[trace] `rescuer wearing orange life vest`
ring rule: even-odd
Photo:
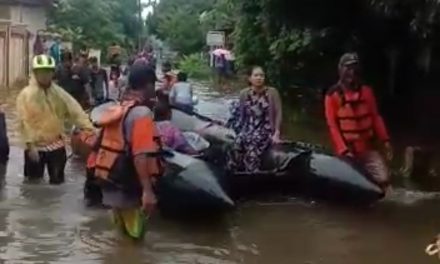
[[[364,166],[370,177],[385,190],[389,185],[389,179],[388,170],[384,160],[379,152],[375,147],[375,142],[378,140],[384,144],[387,159],[392,160],[393,153],[388,133],[386,127],[382,118],[378,111],[375,97],[371,88],[361,83],[359,73],[359,60],[357,54],[353,53],[347,53],[342,56],[339,63],[339,82],[328,90],[325,99],[325,115],[336,154],[342,156],[352,158]]]
[[[150,214],[156,204],[156,198],[152,188],[153,177],[160,176],[162,169],[162,164],[159,156],[161,148],[159,138],[153,120],[153,114],[151,110],[151,101],[154,95],[155,72],[145,65],[134,65],[130,72],[129,79],[130,89],[123,95],[121,103],[108,109],[102,116],[100,120],[95,121],[95,125],[102,128],[99,136],[95,137],[87,135],[81,136],[81,140],[94,148],[87,161],[87,169],[92,172],[102,190],[102,201],[104,205],[108,206],[112,209],[114,222],[129,236],[135,239],[142,239],[145,229],[145,219],[144,212]]]

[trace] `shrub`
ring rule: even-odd
[[[210,78],[211,74],[211,70],[208,64],[208,61],[203,58],[200,54],[193,54],[186,56],[185,54],[178,62],[178,66],[179,70],[186,72],[190,78],[199,79],[206,79]]]

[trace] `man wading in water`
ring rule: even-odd
[[[107,96],[109,88],[108,90],[109,83],[107,73],[105,69],[100,67],[97,57],[92,57],[91,59],[90,57],[91,79],[91,85],[93,101],[98,102],[103,102],[106,94]]]
[[[391,161],[393,153],[386,127],[381,116],[378,111],[375,97],[371,88],[361,83],[359,71],[359,62],[357,54],[351,53],[347,53],[341,57],[339,65],[339,73],[340,79],[337,84],[330,88],[325,98],[325,111],[327,123],[329,127],[331,137],[337,155],[348,157],[361,164],[367,171],[374,181],[380,185],[385,191],[389,186],[389,177],[387,167],[381,155],[375,148],[374,140],[378,139],[384,144],[387,157]]]
[[[47,166],[51,184],[60,184],[64,182],[64,170],[66,162],[66,154],[65,143],[63,137],[65,129],[64,125],[66,120],[78,127],[87,131],[91,131],[94,129],[87,115],[82,109],[78,102],[59,86],[52,82],[55,68],[55,61],[52,57],[45,55],[39,55],[34,58],[32,63],[33,75],[28,86],[23,89],[18,96],[16,104],[18,115],[19,132],[25,148],[24,177],[29,180],[43,179],[45,167]]]
[[[153,120],[153,114],[150,109],[154,95],[155,74],[152,69],[144,65],[134,65],[131,69],[129,77],[129,90],[123,95],[121,103],[107,110],[100,119],[96,121],[96,125],[102,128],[101,133],[88,160],[88,169],[94,171],[94,175],[102,190],[103,204],[112,208],[114,222],[125,234],[134,239],[142,239],[145,231],[145,212],[150,215],[156,203],[156,198],[151,185],[152,178],[161,174],[161,164],[158,154],[160,150],[160,144]],[[83,137],[87,145],[87,137]]]

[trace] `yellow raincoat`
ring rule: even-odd
[[[66,121],[76,126],[81,129],[93,130],[93,126],[88,117],[78,102],[59,86],[54,83],[49,89],[41,89],[38,85],[34,77],[32,77],[28,86],[21,91],[17,98],[16,104],[18,115],[18,129],[23,144],[29,143],[38,146],[45,146],[59,140],[64,134]]]

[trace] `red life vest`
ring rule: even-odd
[[[336,91],[339,103],[339,108],[337,112],[337,119],[340,131],[343,138],[346,143],[353,143],[359,141],[368,142],[374,137],[374,124],[372,112],[370,107],[363,95],[366,88],[362,87],[359,91],[354,93],[352,96],[348,97],[342,90]]]

